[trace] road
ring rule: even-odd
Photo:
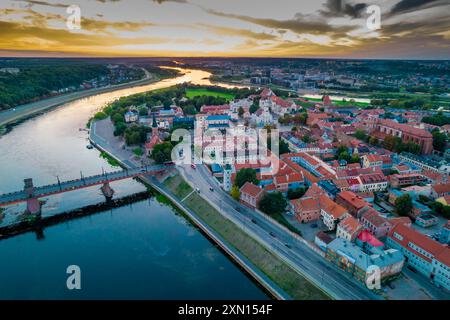
[[[380,297],[361,285],[349,275],[337,268],[298,239],[278,225],[273,223],[262,215],[238,203],[222,190],[218,184],[203,165],[198,165],[196,169],[192,169],[189,165],[184,165],[177,167],[186,180],[199,189],[204,198],[216,207],[220,209],[221,213],[231,218],[234,222],[238,222],[248,233],[256,236],[269,248],[273,251],[278,253],[279,256],[309,280],[322,288],[335,299],[352,300],[367,300],[380,299]],[[210,191],[211,187],[215,191]]]
[[[0,126],[2,126],[21,119],[47,110],[69,102],[90,96],[98,94],[140,85],[143,85],[151,83],[155,81],[154,77],[146,70],[142,68],[145,74],[143,79],[115,85],[99,88],[95,88],[61,95],[30,103],[6,110],[0,112]]]

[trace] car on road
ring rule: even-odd
[[[251,219],[251,222],[255,224],[257,224],[256,220],[255,219]]]
[[[215,190],[213,189],[215,188],[211,187],[208,189],[212,192]]]
[[[200,193],[200,189],[198,188],[196,188],[196,190],[199,194]]]
[[[241,209],[239,207],[235,207],[235,210],[239,212],[241,212]]]
[[[194,169],[196,169],[196,165],[195,164],[191,164],[191,168]]]
[[[313,223],[313,225],[312,223],[310,227],[313,228],[317,228],[318,227],[317,223]]]
[[[291,249],[293,247],[287,243],[285,243],[285,246],[289,249]]]
[[[276,234],[273,232],[268,233],[273,237],[276,237]]]

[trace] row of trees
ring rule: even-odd
[[[290,124],[292,123],[298,125],[306,125],[306,124],[308,117],[306,110],[301,112],[293,115],[289,114],[286,114],[278,118],[278,122],[281,124]]]
[[[106,65],[85,63],[70,63],[66,61],[55,64],[31,64],[21,65],[18,73],[0,73],[0,110],[5,110],[23,104],[35,101],[41,98],[49,96],[51,92],[70,87],[78,88],[83,81],[106,76],[111,73]],[[13,63],[7,67],[16,67]]]
[[[411,142],[404,143],[401,138],[392,136],[386,136],[383,142],[383,147],[391,151],[399,153],[403,152],[407,152],[415,154],[420,154],[421,152],[421,148],[418,144]]]

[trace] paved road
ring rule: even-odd
[[[270,221],[261,214],[249,209],[233,200],[230,196],[223,191],[215,180],[209,173],[203,165],[199,165],[196,170],[186,166],[178,166],[179,170],[187,180],[199,189],[203,197],[219,208],[224,215],[229,215],[232,220],[237,221],[250,233],[255,235],[273,250],[279,253],[282,258],[308,279],[323,289],[332,296],[337,299],[359,300],[380,299],[380,297],[361,285],[347,274],[337,268],[315,252],[300,240],[284,230],[284,229]],[[211,187],[215,191],[210,191]]]
[[[261,215],[242,206],[226,194],[212,177],[203,165],[198,165],[196,171],[187,165],[177,167],[186,180],[199,189],[202,196],[217,208],[227,217],[241,225],[246,232],[273,250],[289,264],[311,281],[324,288],[332,296],[337,299],[347,299],[351,300],[362,299],[379,299],[379,297],[360,285],[356,281],[340,270],[336,268],[323,258],[313,251],[302,242]],[[105,140],[103,131],[92,128],[90,137],[95,139],[96,143],[118,155],[121,160],[131,167],[137,166],[120,150],[119,144]],[[214,188],[214,192],[210,192],[210,188]],[[277,236],[272,237],[270,231]],[[286,243],[292,248],[287,248]],[[235,210],[238,206],[240,211]]]
[[[97,88],[65,94],[49,98],[39,101],[19,106],[15,108],[8,109],[0,112],[0,127],[9,123],[34,114],[39,113],[66,103],[93,95],[103,93],[134,86],[148,84],[155,80],[149,72],[142,68],[145,74],[143,79],[121,84],[106,86],[108,87]]]

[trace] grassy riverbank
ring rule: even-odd
[[[187,207],[193,211],[206,223],[247,258],[294,299],[303,300],[318,300],[329,299],[329,297],[293,269],[287,265],[279,258],[270,252],[255,240],[239,228],[231,221],[227,219],[207,202],[197,193],[191,193],[194,190],[178,175],[166,179],[164,183],[167,188],[180,199],[184,199],[187,195],[192,194],[183,202]]]

